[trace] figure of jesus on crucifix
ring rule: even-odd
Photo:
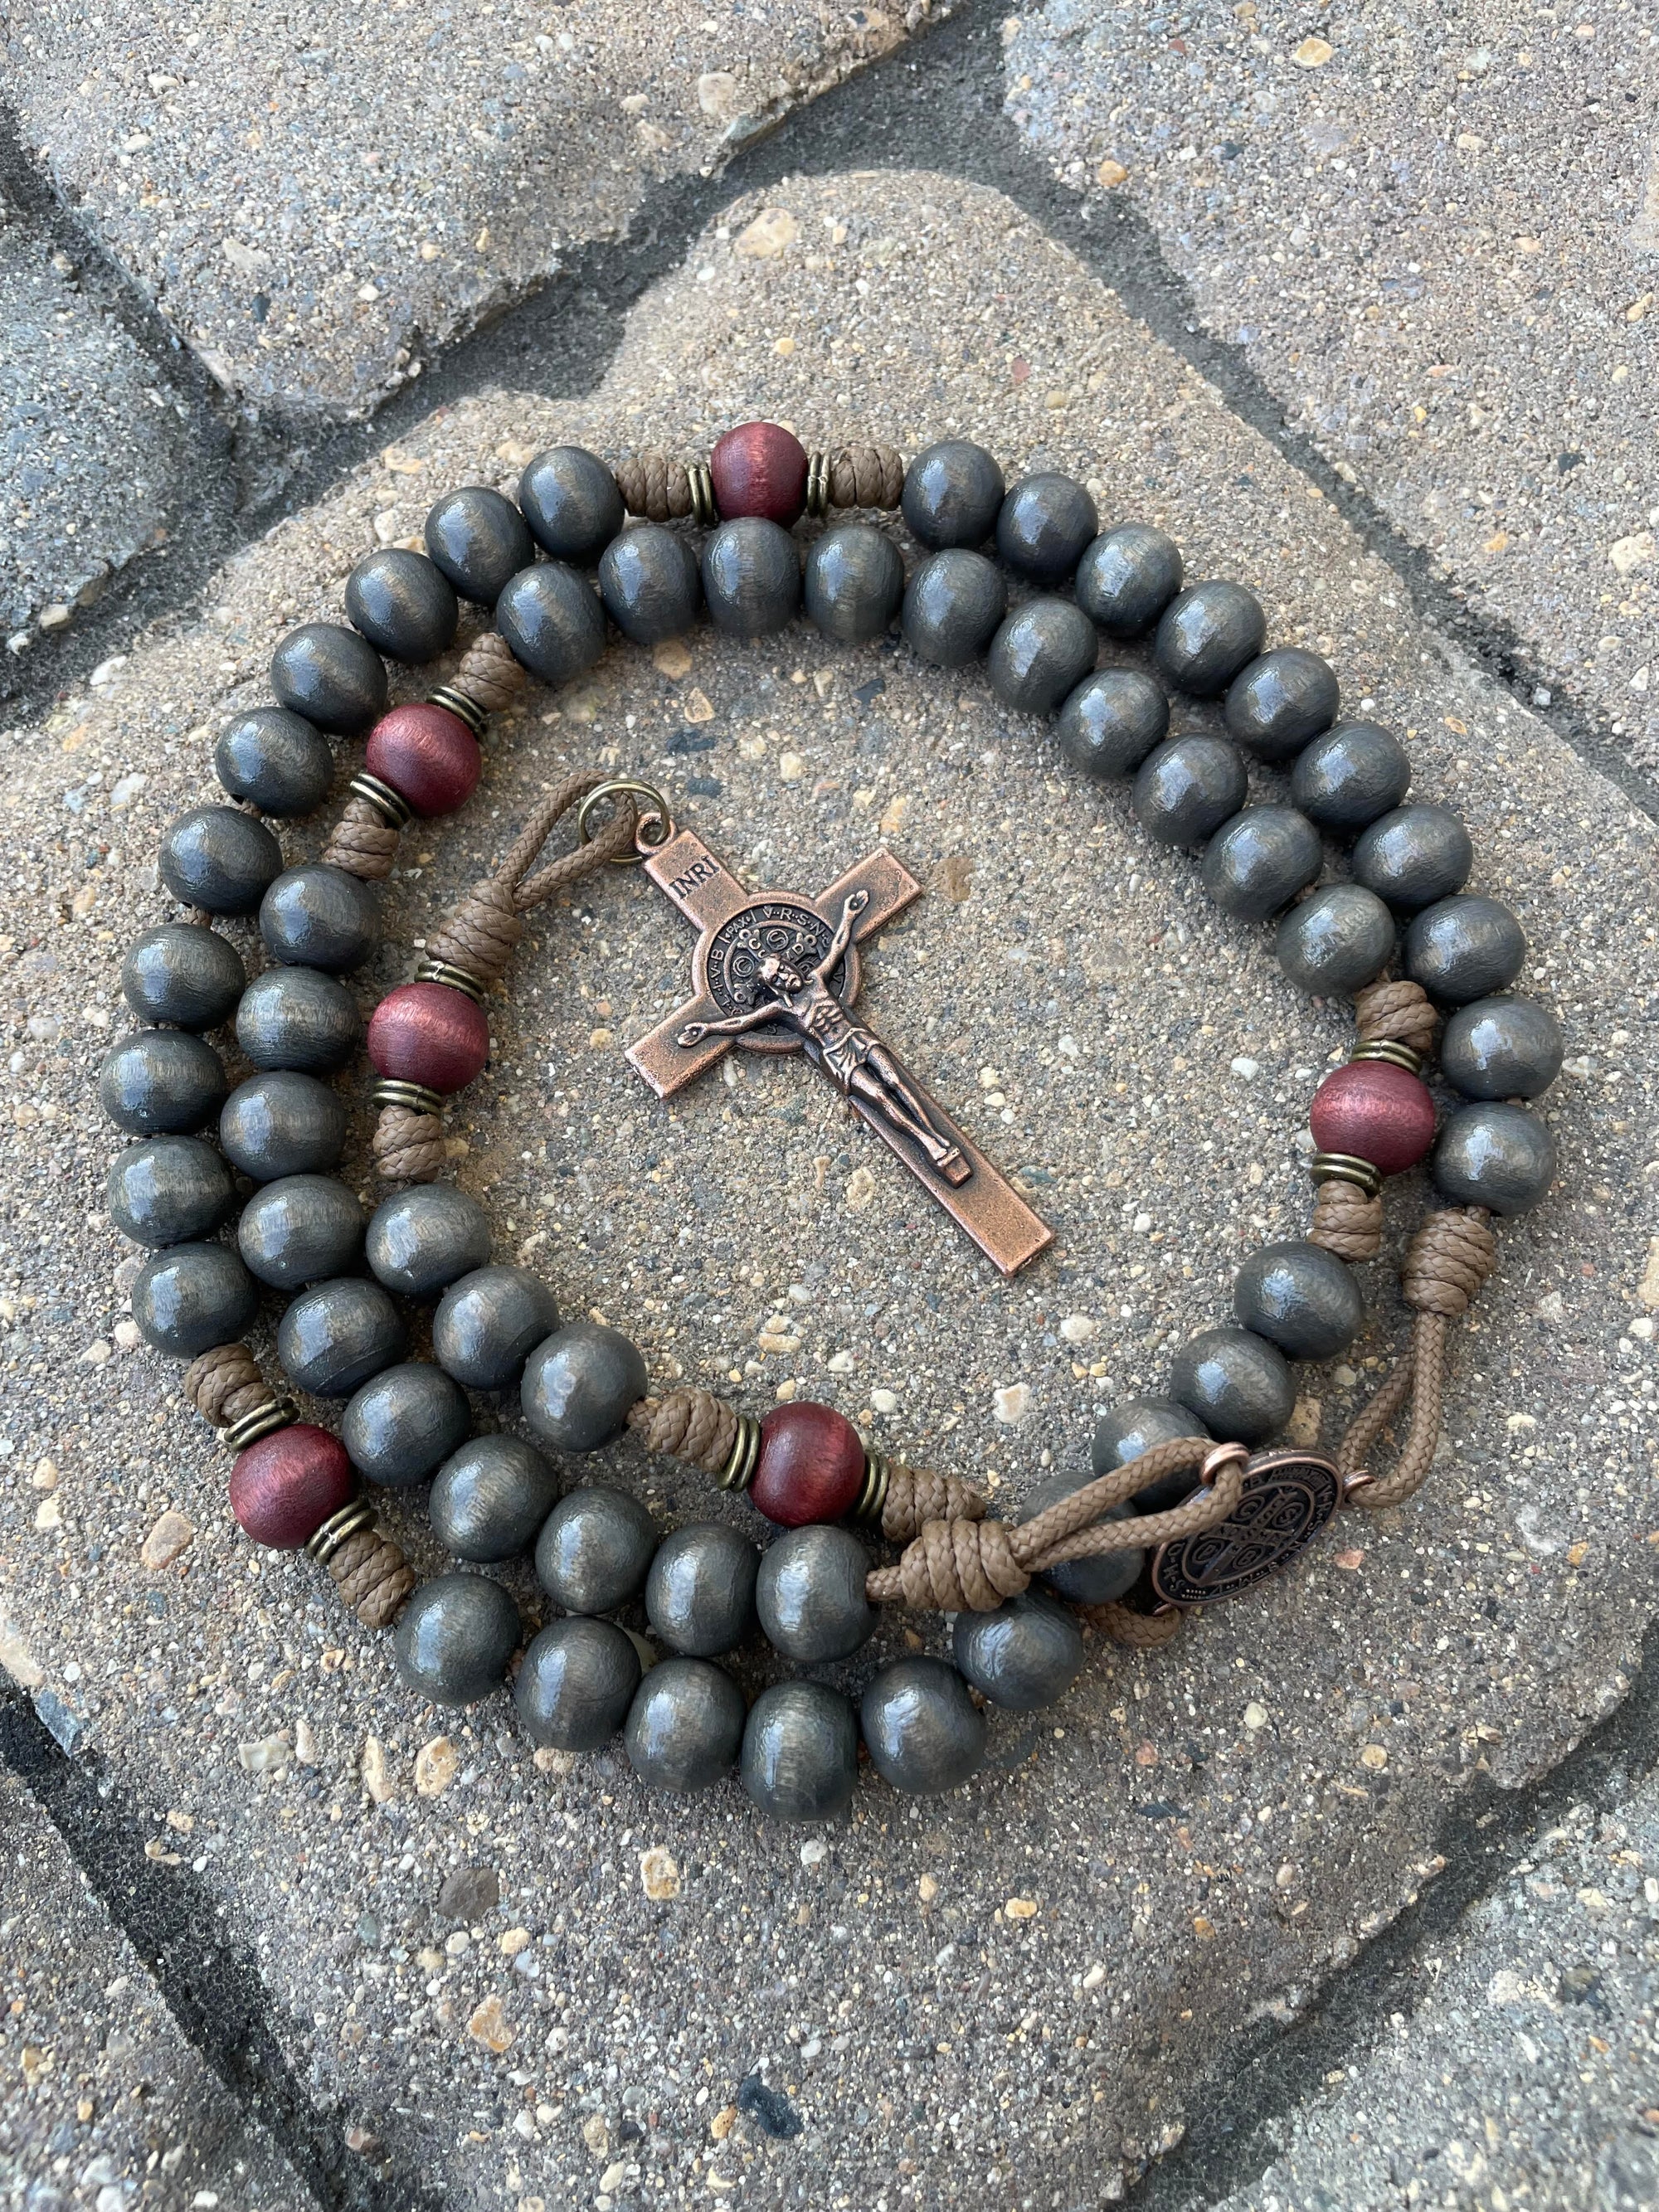
[[[678,1031],[678,1045],[690,1049],[709,1035],[738,1036],[774,1022],[782,1022],[798,1032],[809,1055],[845,1091],[860,1099],[922,1151],[938,1174],[952,1185],[965,1183],[972,1171],[959,1146],[933,1124],[925,1101],[878,1036],[857,1022],[829,988],[828,979],[841,963],[854,937],[857,921],[869,902],[869,890],[859,888],[845,897],[838,923],[823,957],[804,972],[772,954],[761,960],[755,975],[763,996],[750,1011],[721,1019],[693,1021]]]

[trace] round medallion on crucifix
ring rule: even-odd
[[[706,989],[725,1014],[744,1014],[784,992],[797,990],[828,956],[835,933],[832,925],[804,902],[767,898],[744,908],[716,931],[708,944],[706,960]],[[775,1052],[801,1048],[800,1030],[781,1023],[766,1024],[734,1040],[744,1048]],[[850,945],[834,972],[823,978],[830,990],[846,1005],[856,996],[858,983],[857,949]]]
[[[1333,1463],[1319,1456],[1289,1450],[1257,1455],[1249,1465],[1237,1508],[1225,1522],[1198,1534],[1159,1547],[1150,1571],[1154,1589],[1160,1600],[1182,1607],[1194,1607],[1243,1593],[1289,1566],[1331,1518],[1340,1502],[1341,1485]]]

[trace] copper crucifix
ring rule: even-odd
[[[951,1120],[883,1040],[849,1011],[860,989],[860,945],[919,896],[921,887],[885,848],[879,848],[814,899],[787,892],[748,892],[695,834],[646,817],[639,840],[647,872],[699,933],[692,963],[693,995],[628,1052],[627,1058],[661,1097],[672,1096],[735,1045],[770,1054],[800,1051],[843,1091],[850,1104],[1005,1274],[1012,1274],[1052,1241],[1052,1234],[958,1126]],[[649,839],[668,827],[659,844]]]

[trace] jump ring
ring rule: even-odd
[[[593,835],[590,819],[592,809],[600,800],[632,795],[650,802],[640,813],[635,830],[636,852],[613,857],[609,865],[622,866],[639,866],[648,854],[667,842],[676,831],[666,799],[656,787],[632,777],[618,777],[602,782],[588,793],[581,801],[576,818],[579,844],[592,842]],[[656,834],[647,835],[648,825],[656,824]]]

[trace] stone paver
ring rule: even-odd
[[[220,2208],[220,2212],[315,2212],[314,2201],[264,2132],[247,2122],[227,2091],[185,2040],[140,1960],[95,1899],[53,1830],[18,1782],[0,1771],[0,2204],[24,2212],[123,2211],[134,2206]],[[188,1844],[169,1829],[156,1847]]]
[[[420,371],[437,349],[557,274],[580,246],[623,233],[644,199],[666,180],[706,173],[790,109],[894,46],[935,10],[933,0],[895,0],[886,7],[778,0],[763,8],[583,0],[550,10],[523,0],[462,10],[402,0],[367,10],[349,3],[276,13],[261,0],[236,0],[213,10],[118,0],[103,11],[94,55],[83,13],[62,0],[43,0],[12,15],[7,52],[23,137],[225,387],[257,409],[362,410]]]
[[[48,635],[97,598],[112,574],[160,540],[176,503],[168,479],[179,442],[175,392],[125,331],[103,313],[77,283],[72,264],[13,221],[0,205],[0,642],[22,650],[38,622]]]
[[[1536,1773],[1623,1695],[1651,1599],[1653,1335],[1638,1294],[1651,1235],[1652,831],[1533,717],[1457,666],[1402,613],[1396,582],[1277,454],[1006,200],[932,174],[794,179],[730,209],[640,307],[601,389],[568,404],[501,392],[458,404],[229,567],[199,627],[145,645],[100,701],[79,699],[13,746],[3,793],[18,870],[0,915],[10,1047],[4,1267],[9,1457],[0,1462],[0,1549],[15,1644],[82,1719],[126,1800],[193,1816],[226,1929],[265,1976],[296,2074],[457,2205],[713,2202],[869,2205],[1109,2200],[1188,2122],[1188,2099],[1241,2018],[1290,2018],[1435,1869],[1436,1832],[1472,1776]],[[1419,788],[1466,810],[1485,885],[1514,902],[1533,942],[1531,975],[1565,1011],[1574,1059],[1551,1102],[1563,1178],[1547,1211],[1504,1231],[1501,1268],[1458,1355],[1445,1462],[1425,1496],[1150,1659],[1104,1651],[1049,1726],[1000,1730],[996,1764],[963,1796],[918,1805],[861,1788],[851,1823],[819,1839],[765,1832],[732,1785],[686,1803],[644,1796],[614,1754],[541,1771],[499,1698],[463,1717],[418,1708],[299,1560],[249,1552],[223,1511],[223,1469],[158,1363],[122,1349],[122,1255],[98,1209],[109,1140],[93,1097],[122,943],[162,908],[150,869],[159,827],[202,793],[221,717],[258,696],[271,643],[291,619],[333,611],[351,561],[453,483],[507,477],[552,438],[696,450],[750,414],[793,420],[809,437],[981,435],[1007,459],[1085,471],[1108,514],[1159,520],[1187,544],[1192,573],[1237,573],[1264,592],[1274,635],[1332,652],[1350,702],[1409,732]],[[902,653],[842,653],[804,629],[747,649],[693,635],[687,665],[615,653],[572,692],[532,695],[500,733],[479,799],[392,883],[382,985],[556,772],[592,759],[653,774],[746,878],[819,883],[884,836],[933,892],[868,963],[872,1012],[1026,1184],[1059,1231],[1054,1255],[1006,1287],[905,1186],[800,1067],[744,1066],[659,1107],[620,1056],[681,989],[688,946],[664,904],[620,875],[536,923],[495,1026],[495,1065],[452,1118],[507,1252],[546,1269],[563,1303],[635,1329],[656,1374],[725,1378],[757,1410],[792,1388],[840,1403],[883,1445],[1022,1495],[1047,1464],[1084,1468],[1095,1407],[1161,1382],[1174,1341],[1219,1314],[1240,1247],[1306,1222],[1297,1129],[1345,1022],[1286,988],[1261,933],[1223,922],[1186,858],[1153,848],[972,672],[943,681]],[[671,1521],[743,1509],[626,1450],[610,1462]],[[738,2088],[757,2068],[804,2124],[774,2141]],[[146,1571],[139,1546],[168,1507],[197,1532],[173,1566]],[[1354,1401],[1355,1368],[1308,1375],[1330,1431]],[[1395,1342],[1401,1309],[1380,1268],[1366,1358]],[[640,1858],[660,1848],[677,1863],[678,1896],[647,1899]],[[412,1500],[387,1512],[425,1568],[437,1554]],[[1024,1382],[1028,1417],[999,1423],[995,1393]],[[1391,1215],[1402,1237],[1421,1200],[1405,1185]],[[763,211],[775,257],[741,250]]]
[[[1659,1787],[1651,1780],[1627,1803],[1601,1817],[1582,1805],[1539,1839],[1505,1884],[1466,1919],[1454,1944],[1422,1965],[1420,2002],[1393,2015],[1390,2033],[1299,2119],[1289,2144],[1253,2186],[1225,2199],[1215,2212],[1371,2212],[1413,2203],[1474,2210],[1506,2203],[1546,2212],[1640,2212],[1659,2202]]]
[[[1480,611],[1517,636],[1531,661],[1589,708],[1647,772],[1659,767],[1659,669],[1652,635],[1659,602],[1659,495],[1650,420],[1659,279],[1659,79],[1652,17],[1637,5],[1544,10],[1511,0],[1476,0],[1452,13],[1355,0],[1313,12],[1272,0],[1232,9],[1048,3],[1010,23],[1007,105],[1018,125],[1079,191],[1131,194],[1212,332],[1242,349],[1285,410]]]

